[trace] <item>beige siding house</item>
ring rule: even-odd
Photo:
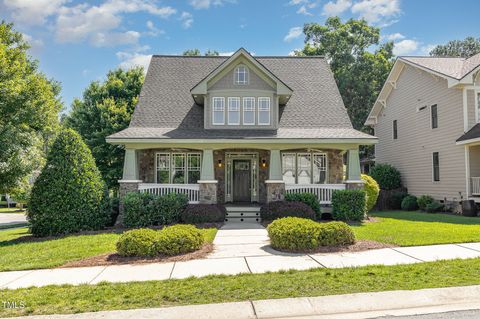
[[[153,56],[129,128],[108,137],[107,141],[125,149],[125,160],[123,178],[120,182],[120,195],[133,191],[163,194],[174,192],[187,194],[191,203],[242,204],[254,205],[283,199],[284,194],[290,192],[311,192],[316,194],[322,204],[329,204],[333,190],[361,186],[358,145],[375,144],[376,138],[353,129],[332,74],[326,61],[321,57],[254,57],[242,48],[230,57]]]
[[[470,198],[480,202],[480,126],[479,122],[480,78],[480,53],[470,58],[402,57],[398,58],[365,124],[372,126],[379,141],[375,148],[375,159],[377,163],[389,163],[401,171],[403,183],[411,194],[418,195],[428,194],[439,200],[457,200]]]

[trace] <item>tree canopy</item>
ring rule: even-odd
[[[58,83],[49,79],[38,69],[38,62],[30,57],[27,51],[29,46],[21,34],[13,29],[13,24],[2,21],[0,25],[0,194],[8,192],[24,184],[33,171],[40,168],[43,162],[45,142],[54,135],[59,127],[59,121],[58,114],[63,107],[59,97],[60,87]]]
[[[199,49],[195,48],[196,49],[189,49],[183,52],[183,55],[186,56],[201,56],[201,53]],[[219,52],[217,51],[208,49],[204,54],[206,56],[219,56]]]
[[[105,81],[101,82],[97,81],[92,82],[84,91],[83,98],[74,100],[71,111],[64,119],[65,125],[77,131],[81,136],[90,149],[98,167],[109,189],[117,189],[118,185],[117,181],[122,177],[124,154],[124,149],[119,146],[108,144],[105,139],[110,135],[128,127],[133,112],[144,80],[143,68],[138,67],[127,70],[117,69],[109,72]]]
[[[329,17],[323,26],[317,23],[309,23],[304,25],[305,45],[301,51],[296,51],[296,55],[323,55],[329,63],[335,79],[353,125],[356,129],[368,131],[364,124],[370,110],[386,79],[393,64],[393,42],[388,42],[379,46],[380,36],[380,28],[369,26],[365,20],[358,20],[350,19],[344,23],[337,17]],[[377,47],[373,53],[367,50],[373,46]]]
[[[443,45],[438,45],[429,53],[431,56],[444,57],[457,57],[468,58],[476,54],[480,53],[480,38],[467,37],[463,40],[452,40]]]

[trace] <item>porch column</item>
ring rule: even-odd
[[[281,165],[281,157],[280,150],[270,150],[270,161],[269,175],[269,179],[265,181],[266,185],[267,199],[267,203],[274,201],[280,201],[284,200],[285,188],[285,184],[283,180]]]
[[[200,203],[207,204],[217,204],[217,180],[215,180],[214,171],[213,149],[207,149],[203,151],[202,163],[201,167],[200,180],[198,181],[199,187],[199,199]]]
[[[359,151],[357,147],[356,149],[352,149],[348,150],[347,159],[347,179],[345,182],[347,189],[356,189],[363,188],[364,181],[361,178],[361,173],[359,155]]]
[[[130,192],[134,192],[138,191],[138,185],[142,182],[139,178],[138,169],[138,163],[137,154],[135,149],[126,148],[125,153],[123,171],[123,176],[122,180],[119,180],[119,197],[120,201],[119,206],[119,215],[116,222],[116,225],[121,226],[123,223],[123,218],[124,208],[123,199],[126,194]]]

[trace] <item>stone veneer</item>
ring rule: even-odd
[[[266,183],[267,195],[266,201],[267,203],[277,201],[283,201],[285,197],[285,183],[281,182],[268,181],[270,182]]]

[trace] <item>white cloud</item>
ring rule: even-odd
[[[195,9],[208,9],[211,5],[216,6],[220,6],[228,2],[229,3],[234,3],[237,1],[233,0],[190,0],[189,2],[191,6]]]
[[[129,69],[136,66],[143,66],[144,68],[144,72],[146,72],[148,68],[152,55],[143,54],[137,53],[132,53],[120,51],[116,53],[117,58],[121,61],[119,66],[125,69]]]
[[[192,25],[194,21],[193,16],[191,13],[183,11],[179,19],[181,22],[182,20],[182,27],[186,29],[190,28]]]
[[[296,5],[308,3],[308,0],[292,0],[287,4],[292,5]]]
[[[296,13],[305,15],[310,16],[314,15],[313,14],[309,12],[306,6],[304,5],[302,5],[297,11]]]
[[[400,33],[395,33],[391,34],[388,34],[382,37],[382,38],[387,40],[388,41],[392,41],[405,39],[405,36]]]
[[[4,0],[3,4],[7,10],[11,12],[11,16],[15,22],[26,25],[40,25],[45,23],[47,17],[55,14],[68,0]]]
[[[323,6],[323,8],[322,15],[329,16],[335,16],[340,14],[347,10],[352,6],[352,2],[349,0],[337,0],[336,2],[332,1],[330,1]]]
[[[397,17],[401,13],[399,0],[363,0],[354,4],[351,9],[352,13],[357,14],[368,22],[372,24],[380,24],[384,26],[388,25],[394,22],[395,17]]]
[[[33,38],[31,35],[24,33],[22,35],[24,40],[30,45],[30,50],[33,51],[37,51],[42,48],[43,48],[44,44],[42,40]]]
[[[403,55],[409,54],[418,50],[419,44],[417,41],[409,39],[405,39],[394,44],[393,53],[393,54],[398,56]]]
[[[432,50],[438,45],[434,44],[426,44],[428,45],[423,45],[420,49],[420,53],[423,55],[429,55]]]
[[[219,52],[219,56],[230,56],[234,54],[235,52],[236,51],[231,51],[229,52]]]
[[[301,36],[303,32],[303,28],[301,27],[292,27],[284,38],[285,43],[286,42],[289,42]]]
[[[165,31],[160,29],[156,27],[152,21],[148,20],[146,23],[146,25],[149,31],[146,33],[151,36],[156,36],[160,34],[164,34],[165,32]]]
[[[125,32],[111,32],[107,33],[99,32],[95,34],[91,37],[90,41],[94,46],[99,47],[104,47],[122,45],[130,45],[137,44],[140,37],[140,33],[135,31],[129,31]]]

